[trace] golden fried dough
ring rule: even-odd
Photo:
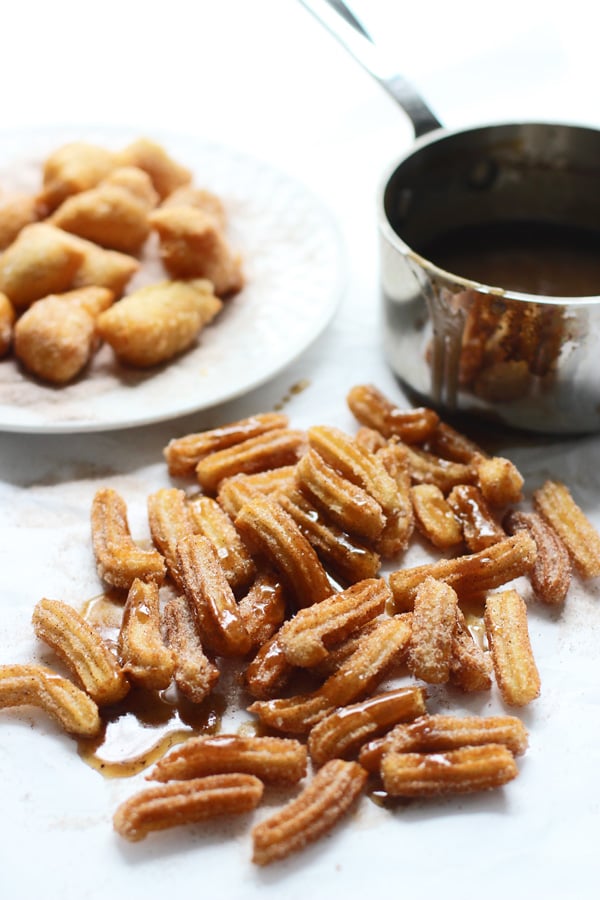
[[[67,291],[72,285],[73,278],[84,257],[83,251],[74,244],[66,233],[52,225],[44,223],[35,223],[24,228],[13,243],[0,255],[0,288],[9,298],[17,311],[23,310],[36,301],[51,294]]]
[[[164,148],[159,144],[147,138],[141,138],[136,140],[115,155],[114,159],[115,167],[136,167],[142,169],[150,176],[153,186],[160,198],[165,198],[179,187],[189,184],[192,178],[191,172],[171,158]]]
[[[104,183],[92,189],[68,197],[53,214],[50,220],[57,227],[107,248],[130,254],[138,252],[148,236],[150,231],[147,215],[149,206],[130,191],[118,185],[108,183]]]
[[[113,153],[107,148],[80,141],[66,144],[51,153],[45,160],[43,168],[43,200],[50,210],[54,209],[68,197],[96,186],[101,179],[105,177],[114,166]]]
[[[27,370],[43,380],[56,384],[63,384],[73,379],[83,370],[90,360],[97,343],[95,319],[84,307],[60,296],[50,296],[34,303],[16,322],[14,330],[14,351],[17,358]]]
[[[22,229],[28,225],[38,221],[42,216],[43,212],[40,202],[36,196],[27,194],[15,194],[0,198],[0,250],[6,249],[16,238]]]
[[[202,280],[194,280],[187,282],[173,282],[165,281],[142,288],[122,299],[98,318],[97,326],[99,334],[112,348],[119,360],[126,364],[138,367],[151,367],[167,361],[190,347],[196,340],[200,332],[220,311],[222,303],[212,292],[210,284]]]
[[[11,349],[13,337],[13,328],[15,320],[15,311],[9,299],[4,293],[0,292],[0,359]]]
[[[149,216],[149,223],[159,236],[161,257],[164,266],[173,278],[205,278],[211,281],[218,296],[228,296],[241,290],[244,284],[240,257],[233,252],[219,225],[211,213],[188,206],[155,209]]]

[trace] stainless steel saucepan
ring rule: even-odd
[[[301,0],[400,104],[413,124],[416,140],[383,181],[378,200],[385,353],[393,370],[416,399],[448,412],[476,413],[517,428],[540,432],[576,434],[600,430],[600,130],[563,124],[514,122],[447,131],[404,78],[388,68],[365,28],[341,0]]]

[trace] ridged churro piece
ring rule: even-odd
[[[384,612],[386,603],[392,596],[387,583],[382,579],[368,579],[354,585],[343,591],[301,610],[281,627],[278,633],[278,639],[289,662],[294,666],[309,667],[316,665],[326,657],[330,647],[340,643],[354,631]]]
[[[135,578],[162,584],[166,573],[166,567],[162,555],[156,550],[144,550],[137,546],[131,535],[127,519],[127,509],[125,501],[116,490],[109,488],[100,488],[93,498],[91,514],[92,542],[99,577],[113,587],[129,590]]]
[[[216,497],[217,501],[234,522],[236,517],[244,505],[254,499],[254,498],[259,491],[249,485],[247,477],[242,475],[228,478],[221,482]]]
[[[412,634],[407,660],[408,667],[415,677],[429,683],[441,684],[448,681],[450,674],[453,638],[456,624],[456,614],[458,603],[456,592],[444,582],[429,577],[424,580],[415,593]]]
[[[398,723],[424,715],[426,711],[424,689],[417,687],[406,687],[379,694],[359,703],[337,709],[319,722],[311,729],[308,739],[308,747],[312,762],[319,766],[334,758],[345,758],[357,751],[359,747],[371,738]]]
[[[394,405],[381,391],[371,385],[357,385],[351,389],[347,397],[348,406],[358,421],[363,425],[378,431],[387,438],[397,436],[408,443],[421,443],[427,439],[435,429],[439,421],[439,416],[430,408],[416,408],[403,410]]]
[[[48,667],[36,665],[2,665],[0,669],[0,708],[9,708],[21,706],[34,706],[41,709],[57,721],[66,732],[83,737],[93,737],[100,731],[101,723],[96,703],[83,691],[67,679],[62,677]]]
[[[534,508],[556,532],[564,544],[575,567],[583,579],[600,576],[600,535],[583,511],[573,498],[568,488],[560,482],[547,480],[533,495]]]
[[[336,707],[345,706],[369,695],[406,651],[409,645],[412,628],[412,615],[408,614],[384,620],[365,636],[354,653],[344,661],[338,670],[316,691],[311,694],[297,695],[287,699],[278,699],[254,702],[248,710],[255,713],[263,723],[276,729],[293,733],[305,733]]]
[[[133,683],[152,690],[161,690],[168,686],[174,673],[174,662],[173,655],[163,642],[161,630],[158,586],[152,582],[143,582],[139,579],[135,579],[129,591],[123,614],[123,618],[118,640],[119,654],[123,669]]]
[[[448,549],[462,543],[463,537],[461,526],[440,488],[433,484],[418,484],[411,488],[410,494],[412,501],[416,526],[421,534],[432,544],[439,549]]]
[[[277,696],[290,678],[294,668],[288,661],[276,633],[262,645],[251,662],[247,666],[244,675],[244,683],[251,696],[258,700],[266,700]]]
[[[500,744],[489,743],[478,747],[465,747],[443,753],[387,753],[381,761],[381,773],[384,789],[390,796],[413,797],[428,797],[449,793],[467,793],[500,787],[516,777],[518,773],[514,757],[506,747]]]
[[[485,499],[490,506],[501,507],[513,503],[517,503],[521,499],[524,480],[521,474],[513,463],[509,460],[499,456],[487,457],[478,456],[474,461],[477,482]]]
[[[510,716],[473,716],[429,715],[425,714],[408,722],[398,724],[386,735],[365,745],[359,755],[359,761],[369,772],[377,772],[384,756],[389,752],[400,753],[436,753],[454,750],[464,747],[481,746],[487,744],[502,744],[514,755],[524,754],[528,745],[528,732],[519,718]]]
[[[406,549],[412,536],[414,529],[415,519],[410,491],[411,487],[411,479],[402,453],[397,453],[395,445],[389,444],[376,451],[376,456],[396,483],[397,490],[396,503],[396,509],[388,516],[382,533],[376,544],[376,548],[383,558],[393,558]]]
[[[534,563],[536,556],[536,546],[532,538],[524,532],[519,532],[480,552],[450,559],[442,559],[432,563],[397,571],[390,574],[389,581],[396,610],[412,609],[416,589],[427,576],[444,581],[454,588],[461,600],[479,599],[486,591],[494,589],[528,572]]]
[[[325,462],[320,455],[310,448],[297,464],[296,473],[298,487],[343,530],[367,540],[375,540],[381,536],[386,520],[380,504],[361,487],[354,484]]]
[[[259,865],[267,865],[300,850],[326,833],[348,812],[364,788],[367,774],[358,764],[341,760],[331,760],[322,767],[301,794],[274,815],[255,826],[252,831],[253,845],[253,862]]]
[[[286,614],[286,605],[285,594],[281,581],[273,571],[265,570],[258,573],[256,578],[245,596],[241,598],[238,604],[238,609],[243,622],[250,637],[252,647],[259,647],[270,639],[284,621]]]
[[[307,497],[293,485],[277,492],[275,497],[284,510],[289,513],[326,567],[337,578],[345,584],[349,584],[376,576],[380,567],[380,557],[378,553],[360,542],[329,520],[322,510],[317,510]]]
[[[450,665],[450,682],[465,691],[469,692],[490,690],[492,686],[492,664],[490,654],[483,651],[473,638],[467,626],[464,615],[461,610],[457,608],[456,628],[453,635],[451,660]]]
[[[181,540],[177,546],[177,560],[184,592],[193,610],[198,627],[201,641],[213,652],[221,656],[243,656],[250,648],[250,637],[246,629],[232,590],[228,583],[216,552],[211,542],[201,535],[191,535]]]
[[[173,654],[175,683],[182,694],[195,703],[201,703],[209,696],[220,675],[219,670],[204,652],[192,611],[185,596],[177,596],[168,601],[164,607],[163,616],[167,645]]]
[[[44,598],[35,605],[32,622],[37,637],[53,649],[59,657],[76,677],[85,691],[99,706],[114,703],[122,699],[129,692],[129,683],[117,660],[99,633],[72,607],[60,601]]]
[[[476,479],[475,465],[468,463],[463,463],[444,459],[417,447],[413,447],[406,444],[396,444],[397,452],[404,455],[405,463],[413,483],[418,484],[425,483],[437,485],[445,495],[457,484],[473,483]]]
[[[471,463],[477,458],[487,456],[480,446],[465,435],[441,420],[427,440],[427,448],[431,453],[450,460],[463,463]]]
[[[307,433],[309,446],[314,450],[333,468],[353,483],[361,487],[379,503],[386,517],[391,515],[396,511],[398,503],[398,491],[396,483],[377,456],[359,445],[356,441],[340,429],[323,425],[311,427]]]
[[[241,589],[251,581],[257,571],[252,558],[235,527],[232,520],[215,499],[208,497],[200,497],[188,503],[194,529],[212,542],[226,577],[233,590]]]
[[[356,432],[354,438],[357,444],[372,453],[376,453],[388,446],[388,442],[381,432],[373,428],[365,426],[360,426]]]
[[[497,682],[503,699],[509,706],[525,706],[540,695],[540,678],[533,654],[529,635],[526,603],[514,589],[491,594],[486,600],[484,620]]]
[[[294,464],[302,454],[305,448],[306,437],[304,431],[278,427],[221,450],[216,451],[203,457],[196,466],[196,474],[198,481],[206,493],[213,494],[217,492],[220,483],[225,479],[234,475],[254,473]]]
[[[303,535],[291,516],[274,500],[257,493],[240,511],[235,520],[235,524],[243,539],[251,550],[265,556],[269,562],[281,576],[287,589],[294,598],[298,607],[304,607],[324,599],[332,593],[332,588],[326,573],[315,551]]]
[[[447,501],[461,525],[465,543],[471,552],[477,552],[486,548],[506,537],[505,531],[493,516],[481,491],[476,485],[456,485],[448,496]]]
[[[176,781],[149,788],[134,795],[119,806],[113,818],[114,829],[123,837],[130,841],[140,841],[151,832],[214,818],[223,815],[236,815],[248,812],[256,808],[262,798],[263,786],[260,780],[251,775],[237,774],[222,774],[180,782]]]
[[[200,460],[211,453],[225,449],[275,429],[285,428],[289,421],[287,416],[279,413],[266,413],[253,416],[202,432],[190,434],[170,441],[163,451],[170,475],[174,477],[192,477]]]
[[[564,543],[553,528],[539,514],[512,510],[505,518],[503,523],[509,534],[513,534],[520,530],[527,531],[535,541],[537,549],[536,561],[529,573],[529,578],[535,594],[540,601],[549,605],[560,605],[565,601],[571,581],[571,561]]]
[[[174,488],[163,488],[150,495],[147,499],[148,519],[153,542],[165,559],[168,573],[178,587],[182,586],[176,549],[180,540],[194,533],[194,527],[184,491]]]
[[[247,737],[234,734],[220,734],[213,736],[201,736],[189,739],[160,760],[147,777],[151,780],[161,781],[184,780],[205,776],[235,772],[253,775],[264,782],[274,784],[295,784],[306,775],[307,763],[307,749],[298,740],[265,736]]]
[[[361,628],[354,632],[340,644],[330,649],[327,655],[313,670],[316,675],[324,680],[335,673],[340,667],[359,647],[364,638],[380,625],[378,619],[370,621]]]

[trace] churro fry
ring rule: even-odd
[[[175,683],[182,694],[195,703],[201,703],[209,696],[220,675],[219,669],[205,655],[197,630],[196,623],[186,597],[180,596],[173,598],[166,603],[163,614],[167,645],[173,654]]]
[[[411,721],[398,724],[386,735],[365,745],[359,755],[359,763],[370,772],[377,772],[386,753],[435,753],[488,744],[502,744],[514,755],[524,754],[528,745],[528,733],[520,719],[512,716],[471,716],[431,715],[423,714]]]
[[[262,798],[263,786],[260,780],[251,775],[231,773],[179,782],[174,781],[141,791],[121,804],[114,815],[113,823],[116,831],[129,841],[140,841],[151,832],[209,819],[224,815],[238,815],[253,810]]]
[[[250,695],[258,700],[266,700],[277,696],[290,678],[294,668],[288,661],[276,634],[275,634],[261,646],[254,658],[248,665],[244,674],[244,683]]]
[[[296,473],[298,487],[343,530],[367,540],[375,540],[381,536],[386,520],[380,504],[362,488],[354,484],[329,465],[314,450],[309,449],[297,464]]]
[[[441,420],[427,440],[427,448],[431,453],[450,460],[467,464],[487,455],[480,446],[471,440],[465,435]]]
[[[540,695],[540,678],[534,658],[529,635],[526,603],[515,590],[507,590],[489,595],[485,607],[485,625],[497,682],[503,699],[510,706],[525,706]]]
[[[192,477],[200,460],[212,453],[225,449],[270,431],[287,427],[289,421],[287,415],[275,413],[266,413],[253,416],[213,429],[202,432],[190,434],[171,440],[164,449],[163,454],[167,463],[169,472],[174,477]]]
[[[392,595],[384,579],[369,579],[358,583],[343,591],[301,610],[281,627],[278,633],[278,639],[289,662],[293,665],[304,667],[310,667],[318,664],[327,656],[329,647],[339,644],[354,631],[384,612],[386,603]]]
[[[456,623],[456,614],[458,603],[456,592],[444,582],[429,577],[424,580],[415,593],[411,640],[407,660],[408,667],[415,677],[426,682],[438,684],[449,681],[453,640]]]
[[[253,862],[259,865],[266,865],[286,857],[290,854],[300,850],[326,833],[347,813],[364,788],[367,774],[358,764],[341,760],[331,760],[322,767],[302,793],[273,816],[255,826],[252,832],[253,844]]]
[[[519,502],[522,496],[522,489],[524,482],[522,475],[511,461],[502,457],[485,457],[479,456],[474,459],[477,482],[486,501],[491,507],[500,507]]]
[[[332,588],[328,578],[314,550],[303,535],[294,521],[277,502],[266,496],[256,494],[240,511],[235,520],[235,524],[250,549],[264,555],[281,576],[287,589],[294,598],[298,607],[304,607],[324,599],[332,593]]]
[[[390,574],[389,581],[396,610],[408,610],[412,608],[416,591],[423,580],[428,576],[444,581],[454,588],[460,599],[465,601],[479,599],[485,592],[496,588],[528,572],[534,564],[536,556],[536,546],[532,538],[524,532],[519,532],[513,536],[508,537],[486,549],[477,553],[450,559],[442,559],[432,563],[397,571]]]
[[[447,500],[462,528],[463,537],[468,548],[471,552],[478,552],[506,537],[506,533],[493,516],[479,488],[474,485],[456,485],[448,496]]]
[[[428,797],[449,793],[467,793],[500,787],[516,777],[518,773],[514,757],[504,745],[489,743],[478,747],[466,747],[442,753],[387,753],[381,761],[381,773],[384,789],[390,796],[413,797]]]
[[[231,588],[228,583],[216,552],[211,542],[201,535],[191,535],[179,541],[176,552],[183,589],[194,612],[201,639],[215,654],[222,656],[242,656],[250,649],[250,637],[246,629]]]
[[[134,683],[151,690],[160,690],[168,687],[174,672],[174,662],[173,655],[163,642],[160,625],[159,592],[158,586],[153,582],[143,582],[139,579],[135,579],[130,588],[124,610],[122,623],[118,640],[119,654],[123,670]]]
[[[450,682],[465,691],[469,692],[490,690],[492,685],[492,664],[490,654],[483,651],[473,638],[467,626],[464,615],[461,610],[457,607],[457,617],[452,644],[452,655],[450,665]]]
[[[305,448],[305,435],[304,431],[285,428],[274,428],[220,450],[215,451],[203,457],[196,466],[197,479],[205,492],[211,494],[216,493],[222,481],[234,475],[264,471],[296,463]]]
[[[91,514],[92,542],[99,577],[111,586],[128,590],[136,577],[146,581],[153,581],[160,585],[164,580],[166,569],[162,555],[157,550],[143,550],[132,540],[127,519],[127,508],[124,500],[116,490],[109,488],[100,488],[93,498]]]
[[[397,510],[398,500],[398,490],[396,482],[389,474],[380,459],[374,454],[362,447],[340,429],[326,426],[314,426],[307,431],[309,446],[319,454],[324,461],[350,481],[363,489],[378,502],[386,517],[391,515]]]
[[[463,536],[461,527],[451,507],[440,488],[433,484],[417,484],[410,490],[416,526],[421,534],[436,547],[443,549],[448,549],[462,543]]]
[[[439,422],[439,416],[430,408],[418,408],[401,410],[385,397],[381,391],[371,385],[359,385],[352,388],[347,397],[348,406],[358,421],[363,425],[379,431],[386,438],[397,436],[407,443],[420,444],[430,436]]]
[[[396,444],[397,452],[403,455],[407,469],[413,483],[418,484],[424,483],[437,485],[445,495],[457,484],[473,483],[476,478],[476,471],[474,465],[445,459],[434,455],[422,449],[404,444]]]
[[[325,566],[343,583],[350,584],[377,576],[380,565],[380,557],[378,553],[358,541],[329,520],[323,512],[317,509],[303,493],[295,487],[293,483],[278,491],[275,496],[282,507],[294,520]]]
[[[48,667],[36,665],[2,665],[0,669],[0,708],[9,708],[21,706],[34,706],[41,709],[57,721],[66,732],[83,737],[94,737],[100,729],[101,723],[96,703],[83,691]]]
[[[571,581],[571,561],[567,549],[555,530],[538,514],[512,510],[504,519],[504,524],[508,532],[513,534],[520,530],[526,530],[535,541],[537,550],[536,561],[529,574],[530,581],[536,596],[540,601],[549,605],[560,605],[565,601]]]
[[[345,660],[336,672],[315,692],[284,699],[258,701],[249,706],[249,711],[255,713],[265,725],[292,733],[305,733],[336,707],[345,706],[369,695],[405,653],[409,645],[412,628],[412,614],[406,614],[381,621],[372,631],[365,635],[353,654]]]
[[[150,495],[147,499],[148,519],[153,542],[164,558],[168,573],[178,587],[182,587],[176,548],[180,540],[194,533],[193,523],[184,491],[174,488],[163,488]]]
[[[564,544],[579,574],[584,578],[592,578],[600,575],[600,535],[581,508],[575,501],[567,487],[563,483],[548,480],[533,495],[535,509],[556,532]]]
[[[229,516],[213,497],[200,497],[189,503],[189,509],[195,530],[210,540],[216,551],[226,577],[233,590],[238,590],[249,584],[256,572],[256,568],[253,560]]]
[[[337,709],[319,722],[311,729],[308,739],[308,748],[313,763],[319,766],[333,758],[345,758],[354,753],[368,740],[400,722],[424,715],[426,711],[424,689],[417,687],[406,687],[376,695],[357,704]]]
[[[147,778],[162,782],[191,779],[209,775],[232,773],[252,774],[265,783],[290,785],[298,782],[306,775],[307,761],[307,751],[305,746],[297,740],[277,737],[246,737],[235,734],[221,734],[214,736],[202,736],[189,739],[158,762]]]
[[[285,619],[286,613],[286,606],[285,593],[280,580],[273,571],[269,570],[259,572],[247,594],[241,598],[238,604],[239,613],[250,637],[252,647],[260,647],[273,636]]]
[[[389,444],[376,451],[376,456],[396,483],[397,488],[396,509],[388,516],[382,533],[376,544],[376,548],[384,558],[393,558],[406,549],[412,536],[414,529],[415,519],[410,491],[411,487],[411,480],[402,453],[397,453],[394,444]]]
[[[37,637],[51,647],[74,675],[88,695],[100,706],[114,703],[122,699],[129,692],[129,683],[115,657],[101,636],[74,608],[63,602],[44,598],[37,603],[32,616],[32,623]]]

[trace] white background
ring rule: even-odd
[[[170,436],[274,407],[301,378],[310,382],[285,408],[300,428],[320,421],[352,427],[343,399],[352,383],[373,381],[402,402],[400,391],[380,354],[374,195],[384,169],[412,140],[406,117],[295,0],[211,0],[155,2],[35,3],[23,0],[3,9],[0,57],[1,126],[10,130],[29,125],[104,124],[183,132],[249,152],[300,179],[325,202],[338,221],[347,249],[347,289],[334,322],[308,352],[271,383],[226,406],[171,423],[121,432],[76,437],[0,435],[2,595],[5,613],[0,619],[0,663],[27,659],[34,649],[29,626],[30,609],[43,593],[77,604],[99,589],[86,548],[89,503],[97,486],[108,483],[126,492],[136,517],[148,492],[166,482],[160,451]],[[81,764],[71,744],[40,716],[6,713],[0,736],[0,777],[3,795],[0,822],[0,896],[8,898],[154,898],[192,893],[225,898],[392,895],[412,897],[595,897],[600,866],[597,861],[599,729],[598,642],[600,625],[598,587],[576,585],[564,614],[550,616],[535,606],[531,613],[532,640],[542,675],[543,697],[523,716],[531,731],[531,745],[518,780],[496,796],[413,806],[389,814],[366,801],[349,825],[290,863],[257,873],[249,862],[248,821],[230,834],[220,826],[152,838],[136,847],[124,846],[111,831],[111,812],[132,786],[104,779]],[[357,0],[356,9],[448,127],[501,119],[544,119],[600,125],[596,28],[591,3],[392,2]],[[592,519],[600,525],[600,482],[597,440],[496,438],[502,451],[518,461],[532,488],[547,476],[566,478]],[[479,710],[501,709],[495,696]]]

